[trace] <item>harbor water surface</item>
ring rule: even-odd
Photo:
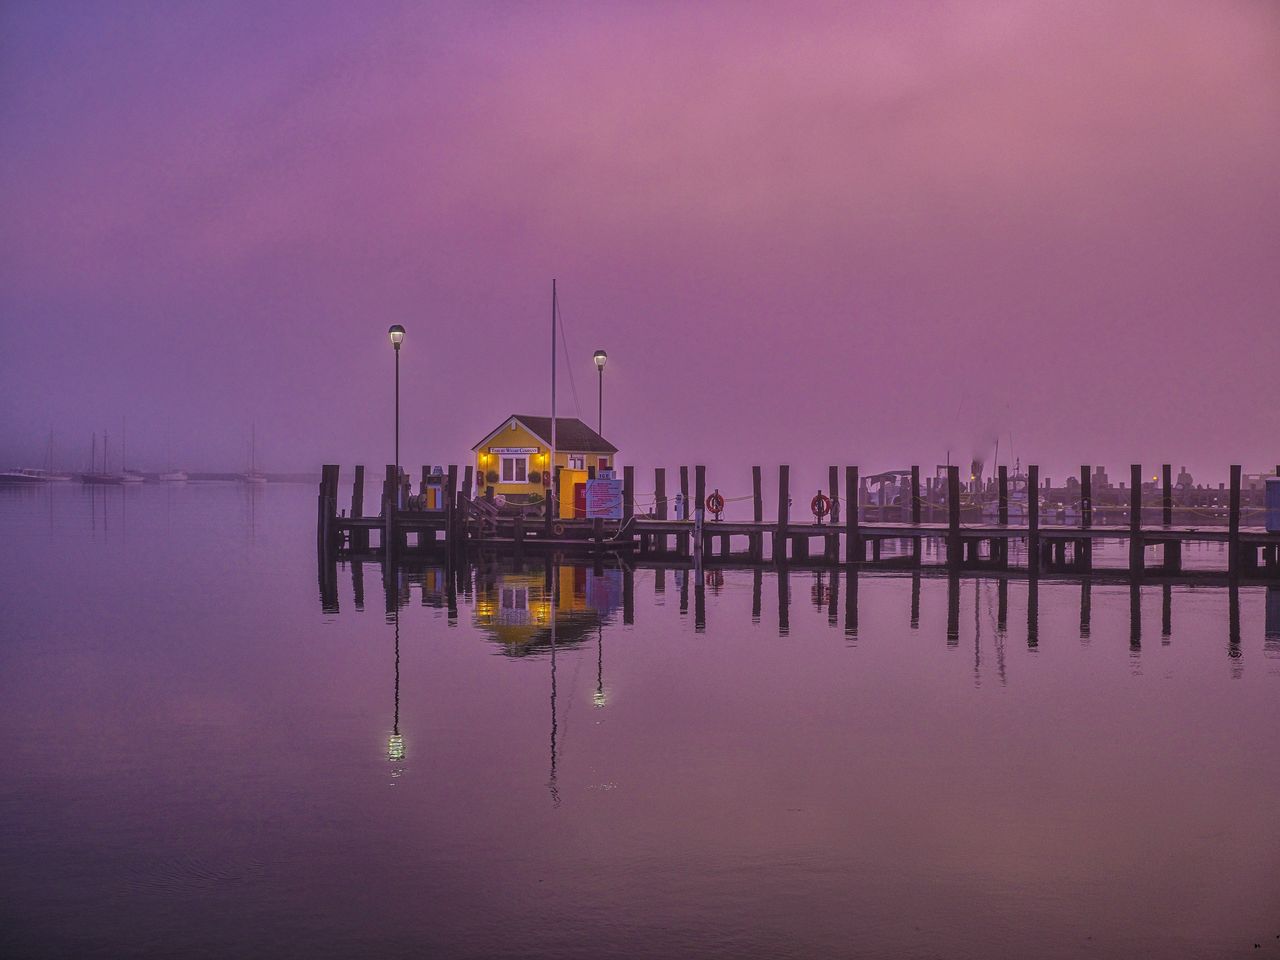
[[[3,582],[0,598],[0,954],[6,957],[1134,957],[1280,956],[1280,598],[1266,588],[1040,580],[738,569],[703,572],[544,562],[336,566],[336,589],[322,598],[315,549],[313,487],[205,484],[95,488],[58,484],[0,492]]]

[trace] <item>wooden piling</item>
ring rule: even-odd
[[[690,501],[689,490],[689,470],[687,466],[680,466],[680,494],[684,512],[682,520],[689,520],[693,518]],[[676,536],[678,552],[682,555],[688,555],[690,551],[690,533],[682,532]]]
[[[1233,464],[1230,468],[1230,484],[1228,550],[1228,574],[1233,578],[1239,575],[1241,557],[1240,540],[1241,471],[1241,465]]]
[[[1130,567],[1132,575],[1139,576],[1143,571],[1145,554],[1141,531],[1142,527],[1142,464],[1131,464],[1130,517]]]
[[[399,553],[399,533],[397,511],[397,500],[398,470],[395,464],[387,464],[384,482],[384,507],[383,556],[389,559],[395,559]]]
[[[832,526],[838,526],[840,519],[839,470],[838,466],[829,466],[828,477],[828,489],[831,505],[829,520]]]
[[[921,524],[921,500],[920,477],[920,469],[918,465],[912,465],[911,470],[911,523],[917,525]]]
[[[634,511],[635,472],[633,466],[628,465],[623,467],[623,493],[622,514],[624,525],[634,517]],[[627,539],[631,539],[630,533]]]
[[[998,468],[998,523],[1002,526],[1008,525],[1008,473],[1007,466],[1001,464]]]
[[[752,467],[753,505],[753,519],[756,524],[763,524],[762,469],[757,465]],[[757,562],[763,560],[763,533],[752,533],[749,539],[749,547],[751,558]]]
[[[1033,577],[1039,574],[1041,562],[1041,544],[1039,530],[1040,525],[1039,520],[1039,465],[1029,465],[1027,469],[1027,508],[1028,546],[1028,571]]]
[[[445,496],[445,530],[444,534],[448,546],[452,546],[458,539],[456,532],[458,522],[460,515],[457,508],[458,469],[456,464],[450,464],[447,470]]]
[[[864,560],[864,549],[859,530],[860,511],[858,494],[859,486],[859,472],[857,466],[846,466],[845,471],[845,497],[847,508],[845,521],[846,537],[846,561],[852,563]]]
[[[789,491],[789,465],[780,465],[779,470],[779,480],[777,524],[774,536],[773,549],[773,559],[775,563],[787,563],[787,549],[786,544],[790,502]]]
[[[1172,525],[1173,521],[1172,515],[1173,509],[1172,484],[1172,477],[1171,464],[1162,464],[1162,524],[1167,527]]]
[[[696,465],[694,469],[694,498],[692,515],[696,520],[700,513],[704,518],[703,523],[698,525],[694,535],[701,534],[701,539],[695,545],[695,550],[700,550],[703,557],[708,556],[712,551],[712,537],[708,530],[705,520],[706,486],[706,469],[704,465]]]
[[[911,498],[910,513],[911,523],[918,526],[921,522],[921,506],[920,469],[918,465],[911,465]],[[912,552],[911,559],[912,565],[917,567],[921,565],[922,561],[923,538],[919,536],[912,536],[911,541],[911,548]]]
[[[960,527],[961,515],[959,468],[955,465],[948,465],[947,471],[948,525],[948,549],[947,564],[952,569],[958,568],[963,562]]]
[[[665,468],[658,468],[654,470],[655,480],[655,515],[657,519],[664,520],[668,519],[668,504],[666,492],[666,473]],[[665,550],[665,536],[662,543]]]
[[[354,469],[354,475],[351,504],[349,515],[353,518],[363,518],[364,465],[357,465]]]
[[[335,546],[335,537],[334,522],[336,518],[337,489],[339,480],[339,466],[335,464],[322,465],[322,471],[318,497],[317,547],[319,555],[326,556],[332,552]]]

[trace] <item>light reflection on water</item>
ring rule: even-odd
[[[338,565],[318,592],[311,488],[194,485],[86,492],[77,486],[0,496],[4,557],[0,793],[4,814],[1,951],[5,956],[1078,956],[1234,956],[1278,941],[1280,760],[1274,745],[1280,680],[1280,596],[1272,589],[861,573],[621,569],[615,565]]]

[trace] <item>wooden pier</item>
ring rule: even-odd
[[[963,489],[957,466],[922,484],[920,467],[911,467],[907,493],[894,503],[871,502],[857,466],[829,467],[827,488],[817,491],[829,513],[809,523],[794,519],[789,466],[779,466],[775,519],[765,520],[762,468],[753,467],[750,496],[726,498],[708,484],[705,466],[679,467],[679,502],[692,508],[688,518],[675,516],[665,469],[654,470],[652,493],[637,497],[636,469],[624,467],[621,519],[557,519],[503,512],[493,501],[473,497],[472,467],[424,468],[416,496],[407,473],[386,467],[377,515],[365,515],[364,469],[356,466],[348,508],[341,506],[339,466],[325,465],[320,482],[317,533],[321,563],[343,558],[473,553],[519,554],[548,550],[568,558],[617,554],[645,561],[697,567],[744,564],[823,567],[858,565],[941,567],[951,571],[1024,571],[1028,574],[1094,574],[1094,544],[1099,540],[1126,542],[1130,577],[1183,575],[1185,544],[1224,543],[1227,568],[1216,572],[1233,580],[1280,581],[1280,533],[1242,522],[1246,510],[1261,512],[1260,506],[1242,506],[1241,467],[1230,467],[1230,482],[1217,495],[1176,498],[1167,464],[1160,490],[1144,484],[1141,464],[1131,466],[1129,485],[1095,495],[1089,465],[1064,489],[1042,488],[1037,465],[1028,466],[1022,498],[1018,500],[1003,466],[985,504]],[[708,517],[709,489],[720,501],[750,501],[751,520]],[[427,487],[433,484],[441,491],[434,507],[427,508]],[[1044,522],[1042,500],[1053,505],[1057,522]],[[1149,549],[1159,550],[1156,564],[1150,564]],[[1022,516],[1011,524],[1011,506]]]

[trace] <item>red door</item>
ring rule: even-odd
[[[582,519],[586,517],[586,483],[575,483],[574,488],[574,514],[575,518]]]

